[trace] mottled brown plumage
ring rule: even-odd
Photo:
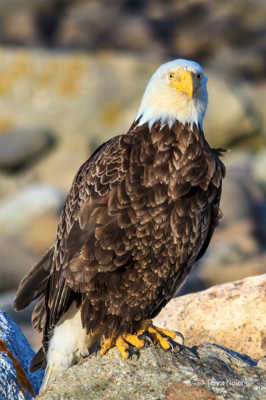
[[[82,322],[89,332],[103,326],[103,334],[133,332],[137,323],[144,319],[153,318],[173,296],[190,271],[193,264],[204,254],[219,218],[219,205],[224,167],[219,158],[219,152],[209,147],[201,130],[194,125],[193,129],[176,122],[172,128],[162,127],[158,121],[149,129],[147,124],[131,129],[128,134],[115,137],[100,147],[80,168],[75,178],[60,219],[55,247],[48,254],[53,252],[49,271],[45,263],[44,285],[40,284],[39,289],[26,303],[41,295],[33,314],[33,323],[36,328],[45,332],[44,345],[51,331],[74,298],[80,301],[82,309]],[[24,307],[25,303],[20,304],[21,295],[19,290],[16,302],[17,309]]]

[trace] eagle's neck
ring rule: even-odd
[[[191,99],[187,96],[179,93],[174,97],[172,91],[166,90],[164,87],[160,88],[160,95],[158,95],[158,88],[153,86],[152,84],[149,84],[146,89],[139,108],[136,119],[139,119],[139,126],[147,123],[150,128],[156,121],[160,121],[162,126],[167,125],[170,129],[177,120],[183,125],[187,124],[191,126],[196,125],[202,127],[203,121],[207,107],[208,99],[207,91],[205,91],[200,95],[196,96]]]
[[[162,127],[166,125],[171,129],[176,122],[177,121],[184,125],[189,124],[192,128],[194,124],[202,128],[203,118],[204,114],[198,112],[198,108],[192,103],[187,105],[174,112],[170,111],[160,112],[156,112],[152,109],[147,108],[141,109],[137,115],[137,119],[139,120],[139,125],[143,125],[147,123],[150,129],[158,120]]]
[[[181,139],[188,147],[191,141],[198,142],[200,146],[208,145],[205,138],[203,130],[201,124],[191,123],[183,123],[176,119],[172,122],[171,126],[163,123],[161,119],[156,119],[153,123],[147,122],[143,124],[141,122],[141,116],[135,120],[129,129],[128,133],[132,132],[136,133],[145,131],[149,133],[152,137],[152,142],[154,137],[160,137],[160,141],[168,140],[170,136],[179,143]]]

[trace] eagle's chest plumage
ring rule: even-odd
[[[130,227],[123,232],[123,240],[131,255],[130,262],[124,271],[124,275],[120,287],[121,299],[138,314],[142,307],[152,314],[156,313],[166,301],[170,299],[188,274],[206,239],[211,221],[211,207],[219,189],[211,182],[215,177],[217,166],[217,159],[206,143],[202,132],[197,128],[192,129],[188,126],[177,124],[172,129],[155,126],[149,131],[148,129],[134,132],[134,140],[125,137],[125,141],[131,140],[128,171],[124,183],[124,192],[129,205],[126,210],[128,218],[131,222]]]
[[[171,129],[167,127],[160,129],[157,125],[150,131],[141,131],[132,146],[129,159],[128,173],[125,180],[125,192],[129,195],[130,203],[128,211],[136,229],[138,248],[156,255],[165,254],[165,246],[169,246],[167,256],[174,264],[174,255],[182,250],[186,253],[186,241],[188,237],[194,242],[200,234],[204,233],[205,228],[208,224],[208,215],[206,211],[217,193],[217,189],[211,183],[215,171],[217,166],[215,156],[207,145],[200,130],[196,128],[192,129],[188,126],[178,125]],[[187,257],[184,253],[180,260],[184,262]],[[171,251],[173,246],[175,250]]]

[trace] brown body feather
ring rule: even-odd
[[[32,272],[24,280],[15,300],[16,308],[22,308],[39,295],[40,299],[36,306],[33,318],[35,327],[43,332],[45,350],[50,333],[74,299],[79,302],[82,312],[82,323],[91,333],[100,327],[102,334],[115,336],[124,332],[133,332],[141,320],[154,317],[174,295],[190,271],[193,265],[205,252],[220,216],[219,207],[222,179],[225,173],[224,166],[219,158],[219,151],[210,148],[201,129],[196,126],[183,125],[176,121],[171,129],[156,122],[150,130],[147,124],[140,126],[133,125],[127,134],[115,137],[100,147],[80,168],[75,178],[59,222],[56,242],[47,277],[47,262],[43,271],[40,267],[40,290],[31,295]]]

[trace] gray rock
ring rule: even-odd
[[[33,254],[27,249],[23,246],[19,240],[12,238],[8,238],[0,235],[0,252],[1,256],[0,267],[0,293],[17,288],[20,281],[34,263],[38,261],[38,256]]]
[[[28,186],[23,190],[16,194],[3,199],[0,202],[0,232],[9,234],[13,234],[21,232],[32,218],[51,210],[55,210],[59,211],[63,203],[65,197],[63,192],[60,189],[41,184],[33,184]]]
[[[209,143],[216,147],[222,147],[229,148],[248,138],[256,133],[258,134],[261,126],[261,119],[253,104],[252,100],[248,96],[242,88],[241,82],[235,81],[228,82],[228,78],[224,78],[213,70],[207,70],[209,99],[208,109],[204,123],[205,130]]]
[[[255,148],[256,152],[259,148],[263,151],[265,149],[266,127],[266,109],[265,105],[266,93],[266,89],[265,80],[261,82],[260,82],[256,85],[252,85],[250,81],[246,81],[243,87],[245,94],[252,102],[261,120],[260,134],[261,140],[262,141],[258,141],[257,145]]]
[[[264,202],[263,192],[254,177],[253,170],[253,158],[248,152],[230,152],[225,157],[224,161],[226,166],[226,177],[223,183],[223,188],[221,200],[221,208],[223,211],[223,223],[231,223],[234,221],[246,218],[253,218],[253,210],[256,202]]]
[[[196,347],[191,348],[183,346],[175,353],[157,348],[152,345],[141,350],[140,359],[123,360],[117,349],[112,349],[103,357],[93,355],[78,365],[71,368],[51,384],[45,392],[37,398],[44,400],[68,399],[83,400],[114,400],[118,399],[133,400],[149,400],[206,399],[225,399],[232,398],[236,400],[248,399],[253,400],[261,399],[266,389],[265,372],[265,365],[262,361],[259,368],[255,360],[224,347],[213,344],[206,343]]]
[[[227,170],[226,178],[223,184],[223,189],[221,199],[221,207],[224,216],[223,223],[229,225],[233,222],[245,219],[249,219],[253,225],[253,234],[259,242],[265,242],[266,234],[266,210],[265,195],[259,182],[258,175],[258,170],[256,171],[258,164],[257,158],[248,153],[238,152],[229,154],[229,156],[225,158],[225,162]]]
[[[219,52],[215,52],[214,56],[208,64],[212,68],[216,69],[220,73],[222,73],[237,79],[240,77],[246,78],[248,73],[249,78],[259,76],[261,77],[264,66],[264,59],[262,52],[255,48],[251,46],[249,49],[246,45],[246,51],[243,52],[241,48],[237,48],[237,46],[230,46],[222,48]]]
[[[241,245],[234,240],[236,236],[232,234],[227,235],[227,240],[222,241],[221,239],[213,244],[212,243],[206,255],[202,259],[198,272],[199,277],[206,287],[233,281],[266,273],[266,252],[254,254],[249,248],[244,248],[247,246],[252,245],[252,240],[248,237],[248,233],[235,232],[238,236],[238,242],[242,241]],[[231,243],[229,244],[230,236],[231,238]],[[227,234],[224,231],[224,236]]]
[[[250,218],[252,213],[252,203],[251,194],[240,179],[238,179],[232,175],[228,172],[227,176],[223,184],[223,189],[221,199],[221,208],[223,212],[223,218],[222,223],[226,223],[230,224],[234,221],[246,218],[246,217]]]
[[[43,374],[43,371],[38,371],[33,374],[29,372],[29,368],[31,360],[34,356],[34,352],[29,345],[23,334],[15,323],[10,319],[6,313],[0,312],[0,398],[4,400],[30,400],[38,393]]]
[[[53,134],[46,130],[36,129],[34,130],[19,130],[4,132],[0,133],[0,168],[6,170],[16,170],[26,166],[46,151],[52,147],[55,141]]]

